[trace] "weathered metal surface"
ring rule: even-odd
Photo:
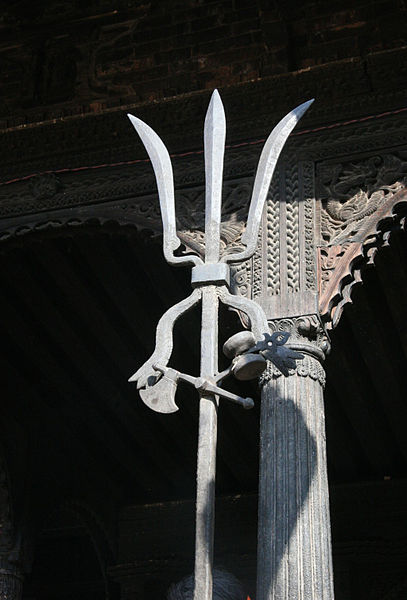
[[[256,341],[262,341],[264,338],[264,333],[268,332],[268,323],[264,312],[259,304],[245,297],[232,294],[228,291],[226,287],[222,287],[219,291],[220,300],[226,305],[232,308],[234,308],[244,313],[249,318],[251,330]]]
[[[176,321],[189,310],[198,303],[202,295],[201,289],[195,289],[189,297],[181,301],[166,311],[158,323],[156,331],[156,344],[154,352],[149,359],[138,370],[129,380],[131,382],[136,382],[139,389],[156,383],[157,374],[153,367],[154,364],[167,365],[171,355],[173,347],[173,329]],[[154,410],[159,411],[157,406]]]
[[[247,247],[244,251],[224,257],[224,260],[229,263],[242,261],[251,257],[254,253],[256,248],[260,223],[263,212],[264,205],[271,181],[278,158],[289,135],[305,112],[306,112],[314,100],[313,99],[298,106],[282,119],[273,130],[266,141],[261,154],[255,178],[251,200],[246,228],[241,237],[241,242]]]
[[[287,377],[289,374],[289,369],[295,369],[296,365],[296,360],[304,359],[304,354],[284,345],[288,340],[290,334],[286,332],[275,332],[271,335],[267,333],[264,337],[264,341],[259,342],[248,352],[258,352],[266,359],[270,361]]]
[[[212,600],[212,570],[213,558],[215,485],[216,469],[217,421],[218,396],[204,391],[200,398],[199,432],[198,443],[197,470],[196,521],[195,548],[195,581],[194,600]],[[218,298],[215,286],[208,286],[203,289],[201,333],[201,364],[200,368],[201,376],[214,377],[218,369],[218,357],[217,353],[218,341]]]
[[[233,366],[222,374],[218,374],[218,301],[244,312],[248,317],[255,342],[263,342],[269,334],[267,319],[261,307],[253,301],[242,296],[238,297],[228,291],[229,269],[218,263],[239,262],[251,257],[255,250],[263,207],[275,165],[282,148],[294,126],[310,105],[312,101],[303,104],[287,115],[275,128],[266,143],[262,153],[254,185],[246,231],[241,240],[247,248],[242,252],[220,256],[222,182],[226,127],[224,111],[219,93],[215,90],[211,98],[205,121],[204,132],[204,146],[206,185],[205,204],[205,262],[198,255],[175,256],[174,252],[179,248],[180,241],[176,233],[173,178],[170,157],[164,145],[155,132],[140,120],[129,115],[130,120],[144,143],[156,175],[164,230],[164,256],[170,264],[186,263],[195,265],[192,277],[192,284],[196,289],[190,297],[165,313],[157,328],[156,348],[152,356],[129,380],[137,382],[142,398],[150,408],[159,412],[172,412],[178,409],[174,400],[178,376],[174,370],[165,371],[172,351],[172,332],[175,321],[202,298],[201,341],[201,371],[202,384],[196,386],[200,393],[200,413],[197,470],[197,486],[194,600],[212,600],[212,574],[216,461],[217,415],[219,396],[228,397],[226,393],[218,394],[218,386],[212,387],[211,382],[220,381],[233,371]],[[278,355],[278,349],[268,357],[272,360]],[[250,376],[250,370],[246,366],[245,377]],[[258,369],[254,369],[253,376],[258,375]],[[246,401],[246,409],[251,406]]]
[[[159,136],[146,123],[134,116],[129,114],[128,117],[139,135],[149,155],[155,174],[159,195],[161,215],[163,224],[163,249],[165,258],[169,264],[199,264],[203,262],[199,257],[192,255],[179,257],[174,255],[174,251],[179,248],[181,243],[176,233],[175,207],[173,174],[171,160],[168,151]]]
[[[233,335],[224,343],[223,348],[223,352],[225,356],[231,359],[240,354],[251,348],[255,344],[255,340],[254,336],[251,332],[247,331],[243,331]]]
[[[230,270],[228,266],[222,263],[216,263],[212,264],[197,265],[192,269],[191,280],[191,285],[194,287],[205,284],[225,285],[230,286]]]
[[[153,385],[140,390],[140,396],[144,403],[151,409],[161,413],[168,414],[178,411],[178,407],[175,402],[175,396],[177,389],[177,372],[171,369],[167,369],[167,373],[164,373],[158,382]],[[174,373],[173,377],[170,373]]]
[[[243,398],[221,388],[210,381],[207,376],[201,377],[194,377],[180,372],[176,370],[158,365],[154,365],[155,370],[162,373],[163,377],[157,384],[148,390],[141,390],[139,394],[143,397],[148,391],[155,395],[155,390],[164,379],[174,385],[161,389],[158,398],[162,395],[168,395],[167,402],[168,406],[171,406],[174,400],[177,382],[182,381],[191,384],[197,390],[202,393],[211,393],[238,404],[247,409],[254,407],[254,401],[250,398]]]
[[[264,371],[267,365],[266,359],[262,356],[258,354],[247,354],[238,358],[235,362],[233,366],[232,372],[235,378],[241,381],[245,381],[254,379],[259,377]]]
[[[205,263],[217,263],[219,260],[220,246],[220,233],[221,213],[223,170],[226,129],[225,115],[222,102],[216,89],[212,95],[205,120],[204,133],[205,175],[206,179],[205,196]]]

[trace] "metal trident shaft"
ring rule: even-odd
[[[212,394],[201,394],[200,403],[198,450],[197,457],[196,535],[195,540],[195,585],[194,600],[212,600],[212,577],[216,462],[218,398]],[[205,264],[218,263],[220,256],[220,234],[223,167],[226,125],[223,107],[218,92],[213,93],[206,116],[204,130],[204,149],[206,182],[205,205]],[[214,377],[218,371],[218,297],[215,284],[203,287],[201,333],[201,376]]]
[[[194,384],[200,395],[199,435],[198,442],[195,556],[195,583],[194,600],[212,600],[212,577],[217,430],[217,411],[220,397],[232,398],[214,385],[223,376],[218,374],[218,313],[219,301],[247,314],[250,323],[253,346],[249,352],[266,351],[265,357],[273,361],[285,375],[302,355],[283,348],[284,341],[274,342],[270,335],[266,318],[260,306],[248,298],[233,295],[229,291],[229,263],[238,263],[251,257],[255,251],[263,208],[276,163],[283,146],[293,128],[311,104],[312,100],[301,105],[284,117],[271,133],[262,151],[255,179],[246,228],[241,239],[244,249],[234,254],[220,255],[221,204],[226,125],[223,105],[216,89],[212,96],[205,120],[204,142],[206,186],[205,205],[205,259],[195,255],[174,255],[180,244],[176,229],[172,166],[168,151],[159,137],[147,124],[129,114],[129,118],[147,149],[156,176],[163,224],[163,246],[165,259],[172,265],[187,264],[192,265],[192,285],[195,289],[190,296],[169,309],[161,318],[157,327],[155,352],[129,380],[136,381],[143,401],[155,411],[167,413],[179,410],[174,400],[177,382],[176,371],[166,368],[172,352],[172,332],[176,320],[200,301],[202,302],[200,379],[178,373],[180,379]]]

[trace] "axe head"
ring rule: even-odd
[[[141,398],[148,407],[156,412],[167,414],[178,411],[179,409],[174,400],[177,387],[177,372],[172,369],[167,369],[165,374],[153,385],[139,390]]]

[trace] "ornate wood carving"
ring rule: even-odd
[[[320,163],[318,173],[319,197],[323,203],[323,208],[321,216],[321,242],[331,245],[354,239],[360,239],[367,220],[372,215],[396,193],[404,188],[407,178],[407,150],[393,153],[377,155],[346,163]]]
[[[82,190],[86,189],[86,181],[81,183],[78,197],[71,193],[69,201],[63,191],[57,191],[62,185],[56,177],[49,174],[36,179],[30,184],[31,188],[35,186],[37,201],[30,201],[19,206],[0,205],[0,211],[21,214],[0,220],[0,241],[23,236],[29,233],[95,223],[101,225],[112,223],[147,231],[154,235],[160,235],[162,228],[158,202],[155,195],[139,195],[123,201],[96,202],[95,196],[91,204],[83,205]],[[177,189],[177,215],[180,238],[188,249],[193,249],[201,253],[203,249],[204,211],[204,186]],[[226,182],[224,186],[224,197],[221,230],[221,245],[224,249],[228,244],[228,252],[234,252],[239,243],[240,237],[244,227],[243,219],[250,196],[249,182],[245,178]],[[137,178],[133,176],[131,182],[127,182],[127,193],[135,193]],[[58,210],[55,205],[68,203],[72,205],[68,209]],[[38,213],[38,208],[45,208],[50,203],[55,208]],[[89,200],[92,193],[92,185],[85,191]],[[119,198],[125,196],[126,191],[122,189],[116,194]],[[114,195],[111,190],[103,188],[105,194],[110,193]],[[34,204],[37,210],[32,214],[28,214],[33,208]],[[128,190],[133,182],[134,188]]]
[[[258,134],[278,119],[278,113],[295,104],[303,90],[308,90],[306,96],[315,96],[321,99],[313,110],[313,120],[317,123],[327,123],[333,116],[349,119],[349,115],[366,115],[404,105],[405,48],[370,55],[367,60],[357,59],[323,65],[301,71],[248,82],[225,90],[225,98],[230,116],[230,122],[235,124],[236,130],[235,140]],[[100,162],[108,162],[111,148],[124,157],[118,160],[132,160],[134,156],[133,148],[128,143],[122,109],[102,107],[107,111],[104,115],[83,114],[84,106],[64,101],[45,110],[37,107],[26,108],[13,118],[3,122],[3,127],[17,127],[23,123],[42,123],[42,127],[30,126],[6,131],[1,147],[4,154],[1,161],[9,171],[15,172],[17,162],[41,161],[44,169],[55,169],[56,154],[69,153],[72,161],[79,165],[90,163],[81,161],[81,154],[86,150],[104,157]],[[202,92],[139,107],[138,115],[148,122],[162,124],[161,133],[170,132],[175,139],[183,138],[185,130],[192,131],[202,116],[202,108],[207,100],[207,94]],[[119,32],[115,28],[104,30],[99,41],[93,39],[93,52],[86,53],[79,62],[85,76],[81,93],[89,86],[100,96],[100,87],[109,85],[105,75],[97,72],[98,55],[109,47],[118,34],[126,39],[136,25],[138,17],[128,21]],[[78,51],[63,40],[55,40],[47,46],[47,56],[43,68],[46,82],[55,84],[54,75],[60,71],[61,60],[70,70],[71,58],[66,56],[67,52],[73,55]],[[20,67],[25,71],[30,62],[29,54],[22,54]],[[40,94],[51,91],[41,87]],[[65,72],[65,79],[71,84],[70,78]],[[120,104],[116,97],[112,103]],[[399,68],[394,69],[395,60]],[[372,91],[372,80],[376,86]]]
[[[281,163],[273,181],[263,222],[262,235],[257,253],[252,261],[241,267],[235,274],[234,283],[242,293],[254,297],[266,308],[269,318],[319,312],[328,329],[337,326],[345,303],[351,302],[351,292],[354,284],[361,280],[361,271],[364,266],[371,264],[378,249],[387,244],[392,230],[404,227],[406,210],[407,150],[399,148],[356,157],[349,161],[331,159],[316,163],[316,185],[314,185],[314,161],[296,161],[296,155]],[[360,150],[366,140],[366,148],[371,148],[371,137],[365,133],[354,149]],[[327,154],[341,152],[343,147],[335,148],[328,145],[325,149]],[[307,140],[302,151],[313,149]],[[378,142],[377,131],[373,138]],[[315,301],[318,293],[318,307]]]
[[[317,315],[313,314],[292,318],[286,318],[275,320],[269,322],[270,331],[285,331],[290,333],[290,347],[301,352],[305,355],[303,360],[298,361],[295,371],[290,371],[290,375],[296,373],[301,377],[308,377],[319,382],[323,388],[325,384],[325,372],[321,364],[330,350],[330,341],[326,333],[323,325]],[[269,362],[267,368],[262,378],[262,382],[281,377],[283,373]]]
[[[406,116],[394,115],[291,136],[271,186],[262,225],[258,251],[251,261],[239,267],[234,276],[234,284],[242,294],[255,298],[264,305],[271,319],[291,315],[317,313],[319,296],[319,310],[329,329],[337,324],[344,304],[349,301],[352,287],[360,278],[360,267],[371,262],[374,251],[386,241],[385,229],[404,225],[401,193],[406,181],[406,151],[401,149],[407,138]],[[93,223],[127,225],[157,236],[162,232],[151,166],[143,160],[135,164],[84,170],[47,173],[0,187],[0,240],[16,239],[27,233]],[[252,175],[260,150],[258,143],[228,148],[226,155],[224,205],[222,240],[238,247],[252,184]],[[202,155],[198,152],[174,158],[178,224],[185,247],[202,252],[203,210],[203,182]],[[96,120],[90,119],[85,128],[92,122],[92,136],[104,134],[108,116]],[[98,160],[99,150],[82,148],[82,159],[91,164]],[[73,164],[67,153],[60,155],[54,166],[69,167]],[[33,173],[38,166],[34,160],[23,167]],[[27,134],[33,143],[35,135]]]
[[[404,227],[405,217],[405,209],[402,205],[407,202],[407,193],[405,188],[407,180],[407,151],[401,150],[396,152],[379,154],[366,158],[345,163],[321,163],[318,168],[318,192],[320,200],[320,236],[318,252],[318,280],[320,313],[329,328],[337,325],[344,306],[349,301],[353,285],[361,280],[361,269],[368,264],[372,264],[377,250],[388,242],[389,235],[394,228]]]
[[[249,294],[263,306],[269,319],[305,314],[316,313],[317,306],[316,293],[316,257],[314,233],[315,205],[313,191],[314,183],[314,166],[312,161],[298,161],[294,155],[281,162],[275,173],[269,193],[257,252],[251,261],[236,271],[233,282],[241,294]]]

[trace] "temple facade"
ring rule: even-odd
[[[203,253],[205,182],[202,130],[211,90],[219,88],[227,117],[221,236],[223,248],[240,248],[256,169],[264,139],[285,113],[311,97],[316,100],[287,141],[270,186],[254,258],[233,269],[232,290],[261,304],[272,331],[289,331],[291,347],[305,354],[286,378],[271,363],[259,381],[231,383],[230,391],[255,398],[253,411],[220,404],[216,492],[215,563],[239,576],[252,600],[402,600],[407,594],[407,401],[407,240],[404,228],[407,205],[407,9],[402,0],[304,3],[238,0],[98,1],[80,6],[70,2],[23,2],[1,9],[0,192],[0,239],[2,374],[0,469],[0,600],[162,599],[170,584],[193,570],[198,400],[192,389],[179,387],[179,412],[165,416],[149,411],[127,378],[152,354],[156,324],[163,312],[190,292],[190,270],[169,268],[162,255],[162,229],[156,184],[150,162],[125,113],[131,112],[154,128],[167,145],[173,162],[178,233],[185,250]],[[199,314],[193,311],[176,327],[173,363],[187,373],[199,374]],[[237,313],[225,310],[220,314],[220,343],[244,327]]]

